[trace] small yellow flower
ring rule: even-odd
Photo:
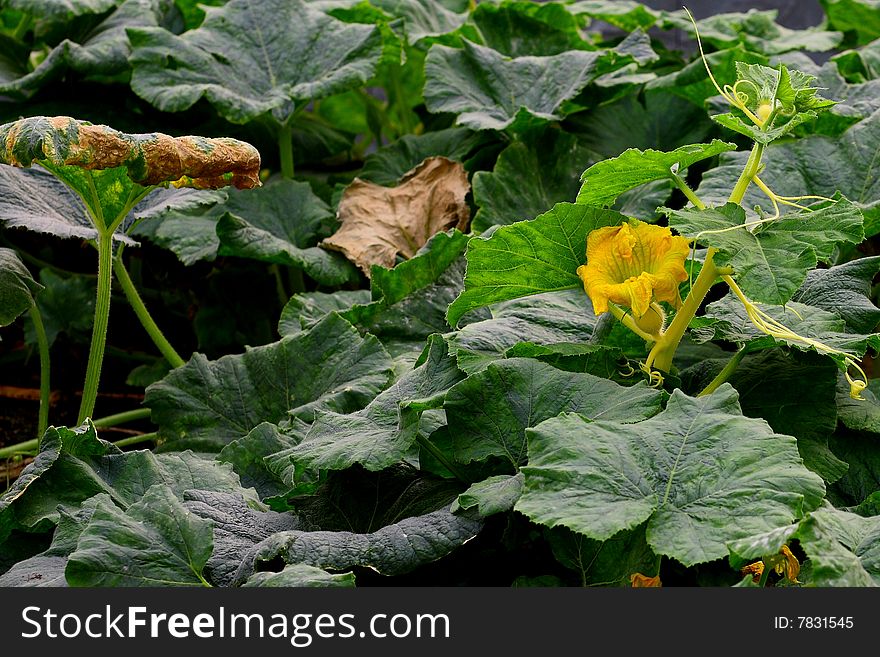
[[[688,278],[684,263],[690,251],[688,239],[678,236],[673,236],[669,228],[652,225],[636,220],[617,226],[600,228],[591,232],[587,240],[587,264],[579,267],[576,272],[583,282],[585,291],[590,298],[596,315],[607,311],[610,301],[630,308],[637,319],[647,312],[653,301],[666,301],[677,307],[681,304],[678,285]]]

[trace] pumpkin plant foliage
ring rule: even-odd
[[[688,11],[662,12],[632,2],[278,1],[7,1],[0,11],[0,92],[17,100],[14,114],[0,107],[0,386],[40,388],[25,435],[0,436],[0,467],[15,474],[0,495],[0,586],[368,586],[374,584],[628,586],[876,586],[880,581],[880,385],[874,377],[880,337],[877,189],[873,158],[880,148],[880,82],[874,0],[824,1],[825,25],[798,31],[779,24],[772,10],[722,14],[694,21]],[[670,52],[654,34],[674,28],[693,36],[693,53]],[[77,99],[98,90],[109,100],[99,113]],[[829,53],[820,67],[804,53]]]

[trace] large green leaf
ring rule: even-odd
[[[431,397],[443,393],[463,378],[453,358],[448,355],[445,341],[438,336],[429,341],[429,348],[424,362],[380,394],[363,410],[347,415],[330,412],[318,412],[312,425],[302,442],[286,451],[291,460],[307,468],[341,470],[358,463],[370,470],[380,470],[402,459],[417,438],[419,427],[419,417],[407,417],[400,405],[406,402]]]
[[[453,441],[454,459],[463,463],[499,456],[508,461],[514,469],[527,461],[526,429],[565,412],[579,413],[588,419],[622,422],[638,422],[659,413],[664,396],[662,392],[648,388],[644,383],[628,388],[586,373],[565,372],[533,359],[513,358],[497,362],[457,384],[448,392],[443,406]]]
[[[387,385],[390,373],[390,357],[374,336],[361,337],[355,328],[337,315],[332,314],[309,330],[268,345],[249,349],[242,354],[225,356],[212,362],[200,354],[195,354],[186,365],[173,371],[164,379],[147,389],[145,404],[152,409],[152,420],[160,426],[160,434],[179,445],[198,445],[202,450],[217,451],[231,441],[244,436],[262,421],[278,422],[292,414],[311,421],[317,408],[345,413],[362,408]]]
[[[300,588],[315,587],[334,587],[347,588],[355,586],[355,575],[351,573],[338,573],[332,574],[324,570],[303,564],[288,564],[280,572],[260,572],[255,574],[243,583],[242,587],[296,587]]]
[[[354,266],[340,254],[316,247],[319,238],[324,236],[333,221],[333,212],[311,189],[307,183],[281,179],[249,193],[231,193],[223,208],[226,212],[215,227],[220,241],[218,255],[244,257],[301,268],[318,283],[325,285],[336,285],[357,280],[357,272]]]
[[[266,562],[280,560],[286,564],[303,564],[334,571],[344,571],[356,566],[367,566],[384,575],[396,575],[408,572],[423,564],[442,558],[474,537],[480,530],[482,522],[466,515],[454,515],[445,509],[424,515],[408,518],[368,534],[358,534],[350,532],[306,532],[302,531],[280,532],[261,542],[248,552],[237,573],[236,582],[244,582]]]
[[[797,537],[808,557],[811,567],[809,584],[813,586],[880,586],[880,517],[867,518],[835,509],[825,507],[814,512],[799,525]]]
[[[51,21],[68,21],[75,17],[91,14],[99,14],[114,8],[119,4],[121,0],[5,0],[4,8],[27,12],[42,20]]]
[[[624,192],[656,180],[671,179],[674,166],[676,173],[703,159],[716,156],[723,152],[736,149],[736,144],[714,140],[708,144],[696,144],[683,146],[670,152],[663,152],[652,150],[629,149],[617,157],[604,160],[588,168],[581,176],[582,185],[577,196],[577,203],[594,206],[609,206]]]
[[[18,75],[6,77],[0,85],[0,93],[16,96],[27,96],[65,74],[68,69],[84,76],[111,76],[127,71],[130,48],[125,29],[134,27],[153,28],[159,24],[167,5],[160,0],[126,0],[118,8],[97,24],[74,37],[64,39],[50,50],[43,60],[31,70],[23,65]],[[75,14],[90,13],[100,13],[118,4],[115,0],[99,2],[39,2],[39,8],[29,0],[12,0],[18,3],[27,5],[28,10],[41,18],[69,21]]]
[[[125,508],[141,499],[150,485],[159,484],[169,486],[174,493],[182,497],[184,490],[203,489],[244,494],[239,479],[230,466],[196,456],[191,452],[179,452],[157,455],[147,450],[123,452],[112,444],[99,439],[93,425],[89,422],[74,429],[49,427],[41,442],[41,450],[34,462],[27,467],[12,488],[0,498],[0,538],[3,525],[13,518],[20,526],[36,529],[59,520],[59,504],[77,509],[83,500],[100,493],[106,494],[120,507]]]
[[[706,114],[705,109],[664,90],[646,90],[638,94],[627,94],[620,98],[571,115],[566,118],[565,127],[576,134],[585,146],[604,157],[616,157],[631,147],[644,150],[671,151],[684,146],[704,142],[716,129]]]
[[[80,536],[90,520],[100,499],[112,505],[112,499],[107,494],[99,494],[84,501],[76,511],[61,506],[58,510],[60,516],[49,547],[44,551],[30,558],[20,561],[0,577],[0,586],[23,587],[67,587],[65,572],[69,554],[75,550]]]
[[[363,84],[372,76],[381,54],[381,37],[377,27],[345,23],[331,17],[300,0],[268,0],[256,3],[245,0],[233,0],[223,7],[209,9],[202,25],[179,36],[158,28],[128,30],[133,49],[131,60],[133,66],[132,87],[135,92],[164,111],[179,111],[189,108],[203,96],[226,118],[234,123],[246,123],[270,111],[278,123],[286,122],[301,105]]]
[[[217,493],[199,490],[187,491],[184,504],[185,508],[199,518],[209,522],[213,527],[213,549],[204,571],[205,577],[212,583],[219,586],[229,586],[233,581],[237,570],[246,552],[258,543],[279,532],[303,529],[303,522],[295,514],[256,510],[240,495],[233,493]]]
[[[0,220],[8,228],[22,228],[63,238],[97,239],[97,230],[93,227],[87,211],[78,196],[62,182],[41,168],[21,169],[8,166],[0,166]],[[124,241],[129,239],[117,232],[114,237]]]
[[[745,210],[737,204],[729,203],[719,208],[671,210],[667,212],[672,227],[682,234],[696,239],[703,244],[717,248],[716,263],[720,266],[732,265],[735,279],[747,296],[759,302],[779,305],[787,303],[805,280],[808,270],[813,269],[819,260],[829,261],[837,245],[843,243],[856,244],[864,238],[862,213],[852,203],[843,199],[820,209],[790,213],[777,220],[757,226],[753,231],[742,225],[747,222]]]
[[[855,32],[858,44],[864,44],[880,37],[880,2],[876,0],[819,0],[828,18],[829,27],[847,32]]]
[[[783,143],[772,144],[765,149],[763,161],[767,167],[761,172],[761,178],[775,193],[787,196],[810,194],[832,197],[838,191],[863,211],[865,218],[865,236],[870,237],[880,232],[880,179],[873,175],[875,154],[880,146],[880,113],[875,113],[856,124],[838,137],[813,136]],[[697,192],[705,203],[723,203],[732,189],[748,157],[747,152],[722,155],[720,166],[707,172]],[[770,201],[753,186],[743,200],[743,207],[753,208],[756,204],[768,209]]]
[[[880,349],[880,333],[863,334],[847,332],[845,322],[834,313],[796,302],[791,302],[783,306],[755,305],[762,311],[797,334],[860,358],[864,355],[868,348]],[[751,351],[774,347],[778,344],[786,344],[804,350],[811,350],[815,348],[795,340],[776,339],[760,331],[753,325],[740,301],[731,293],[722,299],[707,306],[704,318],[696,320],[697,329],[694,336],[699,340],[721,339],[740,344]],[[830,355],[843,365],[843,358],[837,354]]]
[[[198,586],[206,584],[201,572],[213,552],[212,523],[198,518],[184,507],[180,501],[166,485],[154,485],[146,492],[141,500],[124,511],[108,500],[99,501],[89,523],[79,538],[76,550],[71,554],[65,571],[68,582],[73,586]]]
[[[844,321],[847,330],[858,333],[869,333],[874,331],[880,322],[880,309],[875,306],[871,300],[872,279],[880,269],[880,255],[858,259],[828,268],[818,269],[810,271],[801,287],[792,298],[795,301],[834,313]]]
[[[410,44],[414,44],[426,38],[437,37],[450,33],[463,24],[467,17],[466,13],[454,10],[438,0],[371,0],[371,4],[380,9],[392,17],[403,19],[407,40]]]
[[[711,44],[721,49],[743,43],[751,50],[770,55],[796,50],[823,52],[836,48],[844,36],[839,32],[828,31],[820,28],[809,28],[802,30],[791,29],[778,24],[775,20],[779,12],[775,9],[763,11],[751,8],[747,13],[720,13],[701,19],[697,23],[702,42]],[[661,21],[666,29],[677,28],[693,33],[693,24],[682,10],[682,12],[664,13]]]
[[[567,203],[559,203],[550,210],[534,219],[500,227],[488,237],[471,239],[466,253],[468,264],[465,280],[465,289],[449,307],[446,320],[454,327],[466,312],[497,302],[540,293],[581,287],[582,283],[575,272],[585,261],[586,239],[590,231],[603,226],[617,225],[626,220],[624,216],[614,211]]]
[[[570,10],[577,15],[585,15],[597,20],[604,21],[629,33],[638,28],[648,29],[656,23],[658,16],[653,10],[640,3],[629,0],[578,0],[570,5]]]
[[[634,528],[647,520],[647,542],[656,553],[669,556],[689,565],[713,560],[727,555],[726,543],[789,523],[818,505],[824,495],[822,480],[802,466],[794,438],[775,434],[763,421],[746,418],[741,414],[735,390],[725,384],[713,394],[693,399],[675,390],[664,412],[638,424],[591,422],[579,415],[565,414],[528,431],[530,464],[522,469],[526,477],[525,490],[515,509],[550,527],[563,525],[596,540],[606,540],[621,530]]]
[[[26,267],[14,250],[0,247],[0,327],[9,325],[20,315],[35,305],[35,295],[45,288],[35,281]]]
[[[500,155],[492,172],[477,172],[472,179],[474,200],[479,209],[472,222],[473,231],[480,232],[495,224],[503,225],[534,217],[544,212],[558,202],[574,200],[580,175],[586,165],[595,158],[581,145],[576,137],[555,128],[547,128],[542,131],[529,134],[524,139],[512,142]]]
[[[550,56],[573,50],[593,50],[594,46],[582,38],[580,22],[563,4],[552,2],[542,3],[515,1],[506,1],[498,4],[488,3],[479,3],[469,17],[476,27],[478,36],[483,44],[509,57],[536,56]]]
[[[595,78],[611,69],[617,56],[607,51],[568,51],[554,56],[509,58],[490,48],[464,40],[462,50],[434,44],[429,51],[425,65],[426,83],[424,92],[426,106],[430,112],[448,112],[458,114],[457,123],[478,130],[516,128],[529,123],[559,120],[566,114],[564,102],[572,99]]]
[[[620,378],[617,374],[617,361],[622,356],[620,350],[610,344],[584,349],[593,334],[597,320],[581,288],[557,291],[490,305],[491,317],[470,323],[457,331],[445,335],[460,368],[469,374],[481,371],[493,361],[510,357],[546,357],[547,361],[562,369],[592,373],[607,378]],[[644,342],[621,327],[621,331],[613,330],[612,336],[632,336],[632,341],[644,346]],[[561,361],[570,360],[568,366],[563,367]]]
[[[829,444],[834,455],[848,465],[846,473],[834,483],[833,492],[837,493],[840,499],[846,503],[856,505],[863,502],[880,489],[880,437],[874,433],[840,430],[829,439]],[[865,400],[862,404],[869,405],[877,401]]]

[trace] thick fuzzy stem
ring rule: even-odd
[[[38,345],[40,361],[40,405],[38,415],[38,424],[37,439],[41,438],[48,426],[48,419],[50,388],[50,354],[47,336],[40,312],[35,303],[29,312],[34,325]]]
[[[82,424],[87,418],[92,416],[97,396],[98,388],[106,341],[109,317],[112,277],[112,232],[101,230],[97,241],[98,257],[99,262],[96,303],[93,330],[85,381],[78,419],[78,424]]]

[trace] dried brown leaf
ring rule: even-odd
[[[144,185],[153,185],[172,181],[179,186],[202,188],[217,188],[231,185],[240,188],[259,187],[260,154],[248,143],[229,138],[209,138],[193,136],[173,137],[161,133],[126,134],[104,125],[95,125],[64,116],[48,117],[39,116],[24,119],[0,126],[0,162],[19,167],[28,167],[35,161],[47,161],[55,165],[66,165],[95,170],[125,167],[131,180]]]
[[[345,190],[337,212],[341,225],[339,230],[320,244],[325,248],[339,251],[363,270],[369,278],[372,264],[393,268],[397,253],[409,259],[435,234],[455,227],[466,232],[470,217],[470,209],[464,200],[470,188],[465,170],[461,164],[443,157],[430,157],[402,176],[396,187],[385,187],[356,178]]]

